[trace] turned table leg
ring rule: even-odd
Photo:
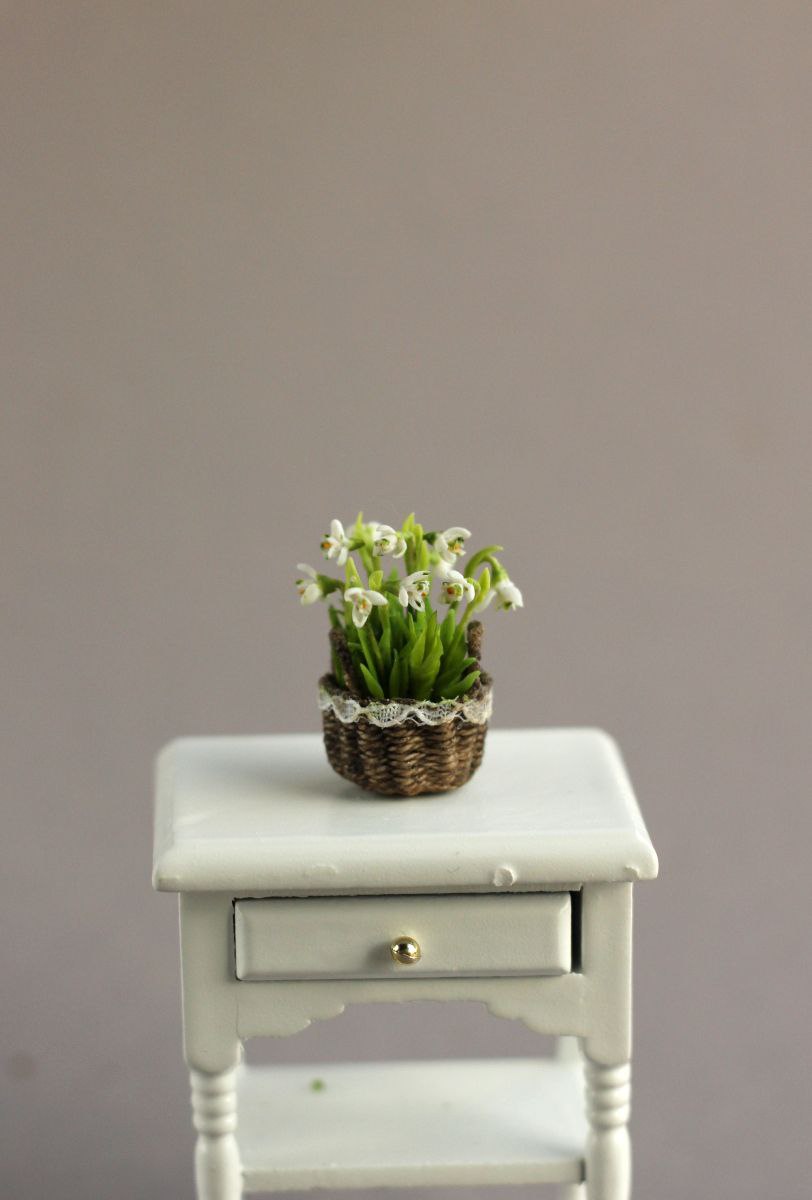
[[[210,1073],[194,1070],[190,1072],[194,1126],[198,1133],[195,1154],[195,1172],[198,1200],[240,1200],[243,1194],[239,1153],[235,1135],[237,1114],[235,1071],[232,1069],[218,1073]]]
[[[607,1066],[587,1059],[585,1063],[587,1091],[587,1109],[590,1127],[586,1156],[586,1179],[588,1200],[629,1200],[631,1193],[631,1154],[629,1134],[627,1125],[630,1111],[630,1062]]]

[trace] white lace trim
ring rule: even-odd
[[[428,725],[438,725],[457,719],[464,719],[474,724],[486,724],[492,713],[492,689],[488,688],[484,696],[465,700],[428,701],[407,703],[390,701],[370,701],[363,704],[343,693],[332,693],[320,686],[318,702],[321,710],[331,709],[338,720],[345,724],[352,724],[364,716],[371,724],[381,727],[387,727],[411,721]]]

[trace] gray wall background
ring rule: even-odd
[[[291,585],[297,560],[316,562],[316,539],[332,515],[399,520],[412,506],[429,526],[464,522],[484,541],[502,540],[527,608],[487,624],[488,661],[498,685],[496,725],[601,723],[620,738],[662,863],[661,879],[638,889],[635,1109],[637,1196],[799,1200],[808,1190],[809,653],[810,241],[812,11],[806,3],[353,3],[7,3],[2,6],[3,244],[2,555],[2,1187],[14,1200],[191,1197],[191,1135],[180,1040],[174,899],[149,891],[152,755],[175,734],[317,729],[312,686],[326,659],[324,612],[299,609]],[[537,1043],[522,1028],[469,1009],[359,1009],[263,1051],[278,1058],[523,1052]]]

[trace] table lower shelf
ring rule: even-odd
[[[238,1090],[238,1137],[246,1192],[394,1186],[548,1183],[576,1183],[583,1179],[586,1131],[581,1067],[578,1062],[515,1058],[492,1060],[457,1060],[240,1068]]]

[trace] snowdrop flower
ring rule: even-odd
[[[404,578],[401,584],[398,596],[399,602],[404,608],[410,606],[419,611],[423,611],[425,599],[429,593],[431,584],[428,572],[424,571],[417,571]]]
[[[326,559],[336,558],[338,566],[343,566],[347,560],[349,549],[351,544],[350,540],[346,535],[342,523],[334,518],[331,523],[331,531],[329,535],[325,534],[321,542],[321,549]]]
[[[523,598],[520,589],[511,581],[507,575],[504,575],[495,581],[493,589],[499,600],[499,608],[506,610],[515,610],[523,606]]]
[[[345,590],[344,599],[352,604],[353,608],[352,618],[356,627],[360,628],[365,624],[371,612],[373,606],[386,606],[388,602],[385,596],[378,591],[365,589],[357,586]]]
[[[387,525],[375,523],[372,527],[373,553],[377,556],[392,554],[394,558],[401,558],[406,553],[406,541],[402,534]]]
[[[465,553],[465,540],[471,536],[470,531],[461,527],[452,527],[435,535],[434,548],[440,556],[440,562],[453,565],[458,557]]]
[[[322,597],[323,593],[317,572],[307,564],[300,563],[296,565],[299,570],[305,573],[305,577],[297,579],[296,584],[302,605],[310,605]]]
[[[463,576],[459,571],[449,570],[442,580],[441,585],[441,597],[444,602],[450,604],[457,602],[465,596],[470,601],[475,597],[475,587],[472,581]]]

